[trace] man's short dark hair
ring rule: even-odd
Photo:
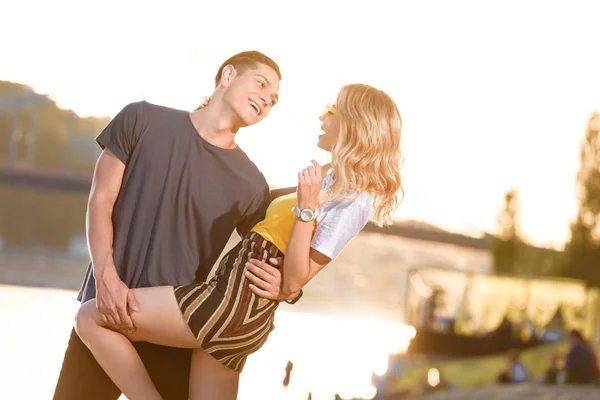
[[[259,63],[265,65],[271,68],[277,73],[279,80],[283,79],[278,65],[272,59],[260,52],[256,51],[246,51],[237,54],[231,57],[222,64],[215,77],[215,87],[219,85],[224,67],[228,65],[232,65],[236,69],[238,73],[242,73],[248,69],[256,67]]]

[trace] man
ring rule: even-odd
[[[91,261],[78,298],[82,302],[94,298],[105,321],[117,330],[126,331],[135,330],[128,311],[137,309],[136,301],[129,288],[185,284],[195,280],[204,282],[235,228],[243,237],[264,215],[271,198],[265,178],[234,141],[239,128],[255,124],[265,118],[277,101],[281,74],[276,63],[262,53],[251,51],[235,55],[223,63],[215,78],[215,89],[209,105],[191,113],[142,102],[128,104],[96,138],[103,151],[97,162],[88,204],[86,226]],[[117,399],[120,393],[76,334],[72,331],[54,396],[54,400],[81,399]],[[167,399],[187,399],[191,351],[139,343],[136,347],[161,395]],[[277,269],[263,264],[262,269],[251,269],[255,290],[266,297],[278,299],[281,276]]]
[[[566,356],[565,365],[565,383],[570,384],[588,384],[599,381],[600,377],[600,372],[598,367],[598,363],[594,348],[587,342],[579,330],[573,329],[569,335],[569,340],[571,347]]]

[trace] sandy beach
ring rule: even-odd
[[[504,386],[497,386],[485,388],[466,390],[457,390],[449,392],[441,392],[425,396],[423,400],[526,400],[530,399],[535,400],[590,400],[600,398],[600,386],[583,386],[579,387],[561,386],[549,386],[537,384],[522,384],[524,385]]]

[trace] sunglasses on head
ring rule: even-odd
[[[323,113],[323,115],[337,115],[338,113],[335,107],[335,105],[331,104],[327,104]]]

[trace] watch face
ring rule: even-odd
[[[301,219],[306,222],[311,221],[313,218],[313,214],[312,210],[308,209],[305,209],[301,211],[300,216]]]

